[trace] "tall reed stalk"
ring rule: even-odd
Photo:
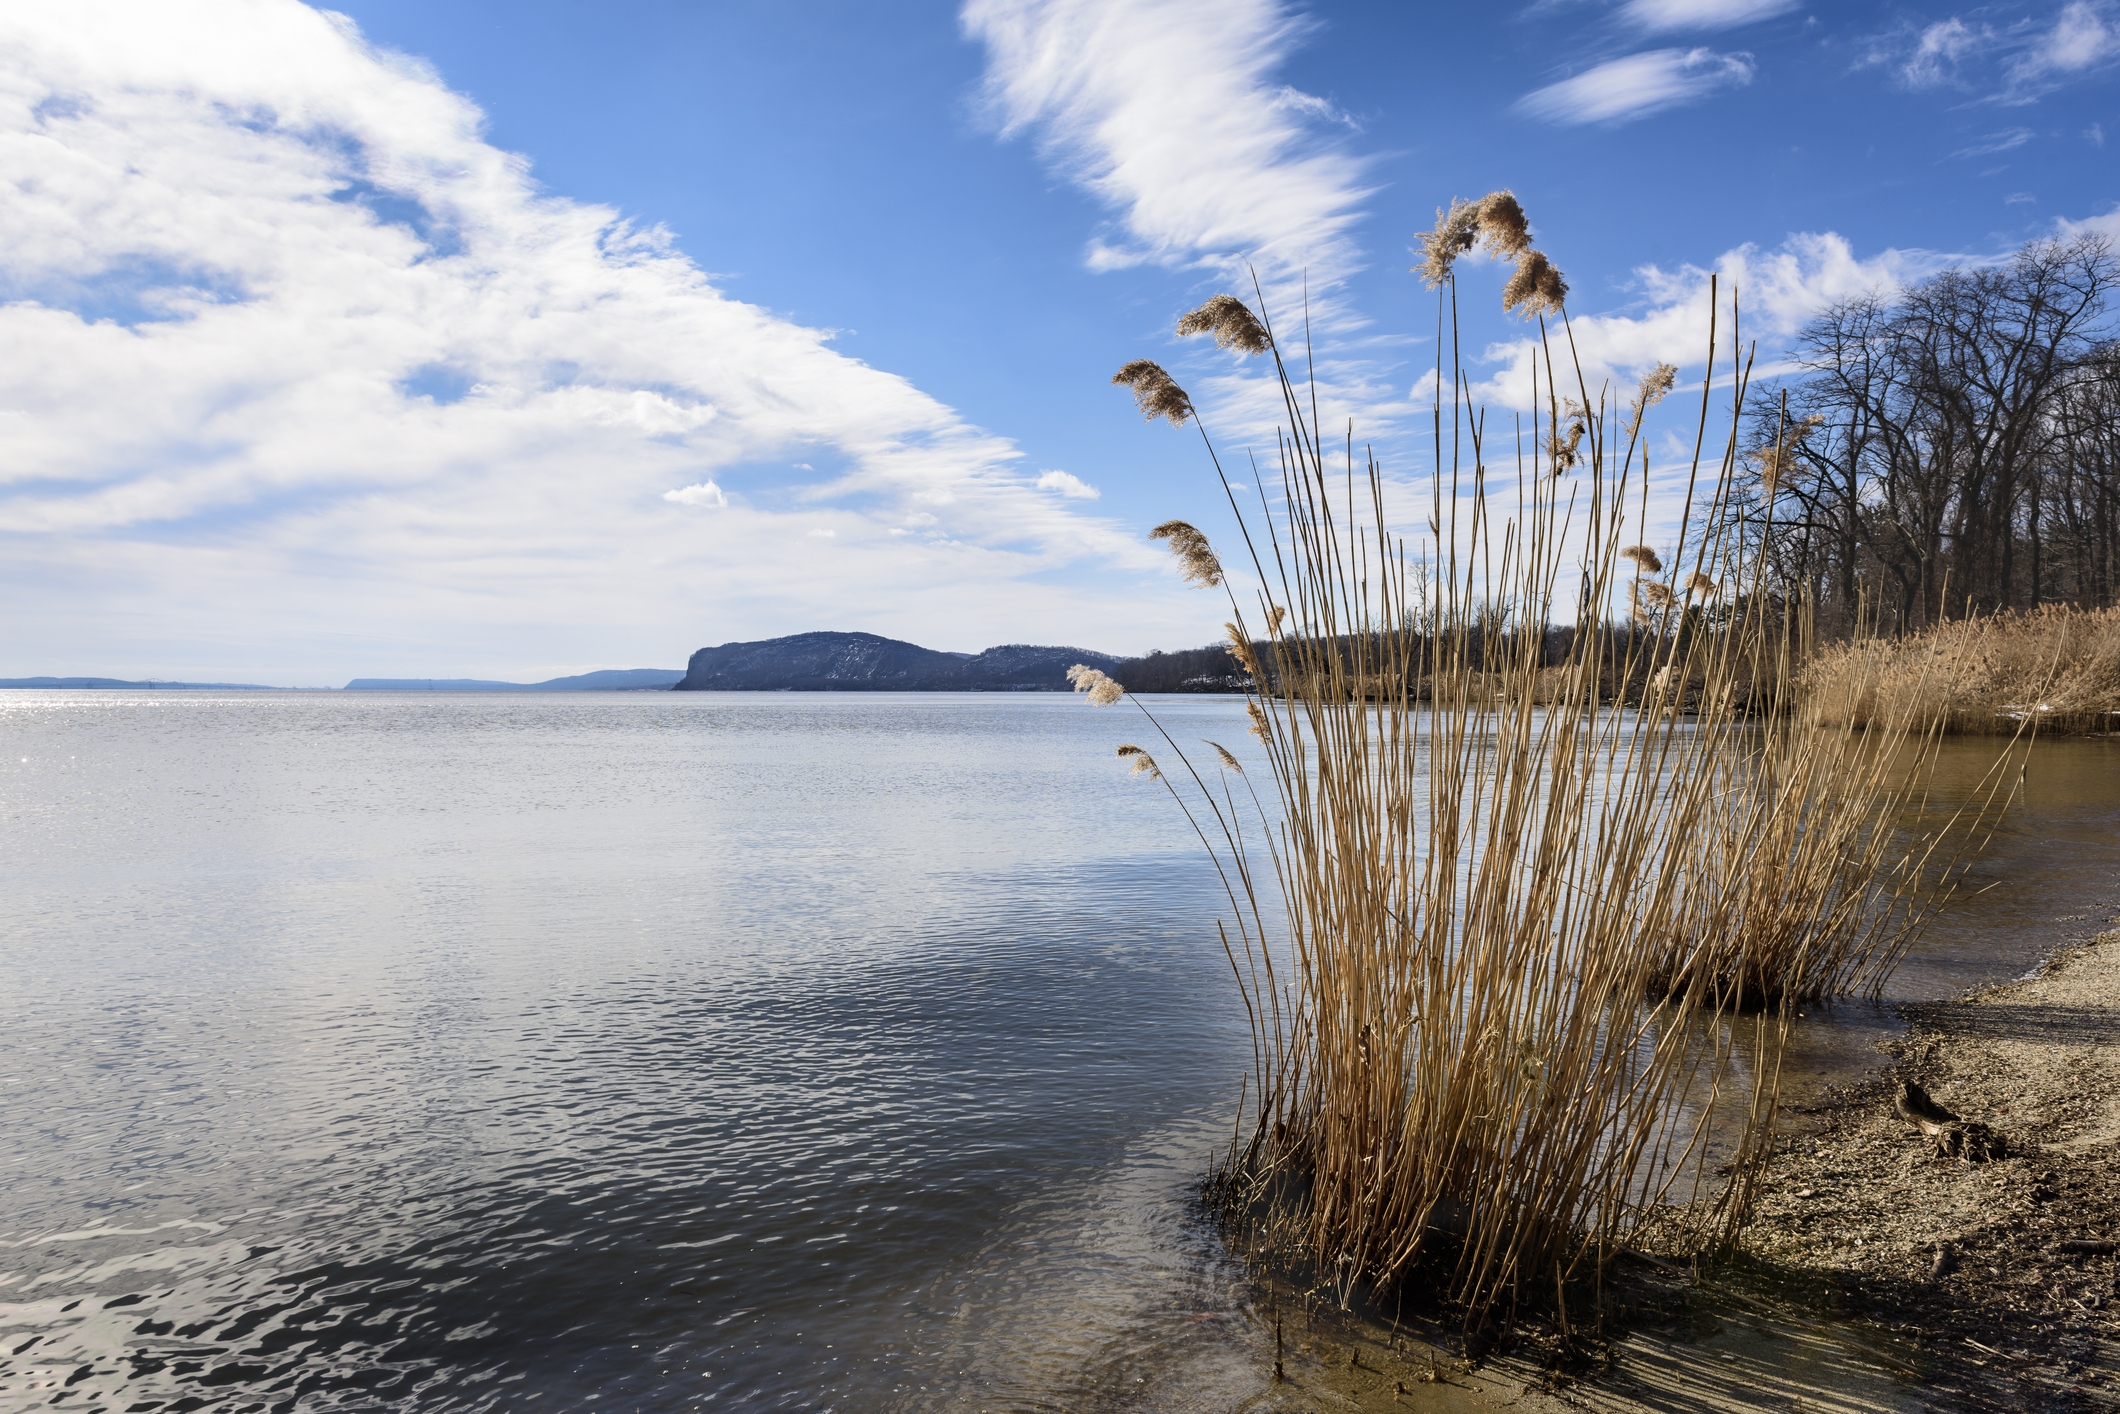
[[[1278,496],[1247,516],[1223,476],[1253,583],[1240,595],[1204,534],[1180,521],[1157,527],[1193,581],[1230,594],[1232,649],[1258,684],[1246,707],[1271,769],[1270,805],[1222,745],[1197,761],[1149,717],[1157,742],[1120,753],[1169,785],[1223,874],[1235,912],[1222,937],[1252,1019],[1255,1056],[1247,1119],[1216,1181],[1225,1197],[1344,1289],[1431,1272],[1442,1293],[1474,1310],[1566,1287],[1631,1242],[1700,1251],[1733,1234],[1769,1146],[1789,1003],[1881,975],[1919,915],[1918,865],[1888,828],[1914,791],[1922,724],[1905,716],[1846,731],[1792,709],[1806,615],[1762,593],[1728,511],[1747,370],[1712,344],[1683,526],[1669,559],[1626,540],[1647,467],[1640,424],[1675,372],[1660,366],[1623,411],[1591,397],[1574,368],[1560,273],[1535,249],[1513,197],[1455,204],[1426,241],[1455,348],[1455,256],[1480,241],[1518,265],[1504,298],[1538,318],[1544,403],[1534,457],[1518,456],[1508,505],[1492,495],[1487,427],[1454,360],[1439,359],[1428,556],[1390,530],[1383,468],[1319,427],[1315,386],[1299,385],[1263,312],[1220,294],[1178,326],[1273,360],[1282,398]],[[1143,359],[1119,371],[1147,415],[1182,424],[1196,412],[1168,372]],[[1730,433],[1717,466],[1704,458],[1716,374],[1730,391]],[[1095,701],[1118,701],[1120,685],[1086,667],[1073,674]],[[1601,606],[1625,598],[1637,621],[1622,631],[1600,626]],[[1563,612],[1582,616],[1572,635],[1550,631]]]

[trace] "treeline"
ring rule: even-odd
[[[1859,610],[1886,632],[1914,629],[1942,620],[2056,603],[2091,608],[2113,604],[2120,581],[2120,344],[2110,318],[2117,267],[2109,240],[2087,234],[2070,240],[2034,242],[2000,266],[1948,271],[1893,296],[1857,296],[1834,305],[1802,331],[1798,357],[1803,373],[1753,411],[1749,484],[1736,509],[1784,589],[1806,591],[1827,631],[1853,628]]]
[[[1252,689],[1254,680],[1225,642],[1174,652],[1155,651],[1145,656],[1121,660],[1110,674],[1131,693],[1239,693]],[[1518,630],[1475,629],[1460,639],[1440,644],[1415,635],[1405,636],[1393,659],[1426,664],[1440,652],[1485,671],[1500,671],[1525,649]],[[1572,626],[1547,628],[1534,648],[1541,666],[1554,666],[1566,661],[1577,632]],[[1381,644],[1373,638],[1359,655],[1354,640],[1337,639],[1332,651],[1351,672],[1357,662],[1373,662],[1385,656]],[[1254,640],[1253,655],[1266,673],[1269,689],[1278,689],[1277,651],[1270,639]],[[1648,631],[1627,624],[1611,631],[1620,658],[1628,657],[1627,643]],[[1371,689],[1393,697],[1403,690],[1398,685],[1370,685]],[[1424,691],[1417,683],[1412,694],[1419,699]]]
[[[1111,676],[1134,693],[1229,693],[1246,691],[1252,683],[1251,675],[1238,664],[1226,644],[1213,644],[1205,647],[1167,652],[1157,650],[1145,656],[1123,660],[1111,669]],[[1270,648],[1262,642],[1261,649]]]

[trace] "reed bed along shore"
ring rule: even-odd
[[[1905,637],[1864,639],[1823,649],[1803,670],[1807,707],[1822,723],[1856,725],[1911,716],[1934,721],[1955,733],[2013,735],[2029,727],[2047,735],[2120,732],[2120,606],[2091,610],[2051,604],[2038,609],[1944,622]]]
[[[1564,282],[1506,191],[1442,212],[1423,268],[1453,319],[1456,259],[1480,244],[1515,266],[1504,303],[1536,321],[1545,346],[1535,453],[1518,452],[1504,493],[1448,333],[1436,378],[1435,457],[1421,545],[1394,532],[1384,469],[1321,425],[1262,308],[1217,295],[1177,326],[1273,363],[1284,419],[1254,507],[1220,484],[1242,528],[1241,574],[1188,522],[1157,527],[1191,582],[1228,595],[1230,650],[1253,685],[1246,707],[1272,779],[1258,783],[1223,744],[1174,741],[1143,705],[1146,735],[1118,754],[1171,791],[1223,873],[1232,910],[1218,925],[1253,1023],[1254,1059],[1238,1131],[1208,1190],[1244,1249],[1338,1292],[1427,1290],[1476,1321],[1527,1300],[1567,1309],[1628,1246],[1692,1254],[1726,1243],[1744,1221],[1774,1128],[1779,1050],[1794,1002],[1876,980],[1929,906],[1924,855],[1891,829],[1915,802],[1935,726],[1918,698],[1845,727],[1796,710],[1794,667],[1808,647],[1802,610],[1765,591],[1731,509],[1746,381],[1732,302],[1711,348],[1682,528],[1666,550],[1639,544],[1644,412],[1673,390],[1675,370],[1660,365],[1624,401],[1593,393],[1571,374]],[[1139,359],[1117,373],[1148,417],[1197,424],[1197,409],[1166,369]],[[1558,619],[1611,603],[1631,612],[1629,628],[1554,634]],[[1094,703],[1124,701],[1121,683],[1086,667],[1072,674]],[[1721,376],[1729,436],[1709,442]]]

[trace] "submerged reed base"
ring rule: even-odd
[[[1222,744],[1197,761],[1150,716],[1151,745],[1119,748],[1183,806],[1226,881],[1234,915],[1218,925],[1253,1024],[1254,1060],[1237,1132],[1206,1187],[1236,1248],[1343,1303],[1364,1292],[1454,1309],[1470,1331],[1532,1305],[1567,1314],[1597,1307],[1613,1261],[1632,1249],[1690,1257],[1725,1246],[1745,1221],[1774,1130],[1779,1054],[1792,1002],[1877,981],[1925,914],[1930,843],[1909,851],[1892,826],[1916,799],[1931,722],[1887,711],[1853,729],[1824,723],[1790,696],[1807,639],[1805,614],[1763,580],[1729,504],[1745,384],[1739,367],[1720,466],[1696,449],[1683,528],[1667,556],[1640,543],[1624,512],[1646,473],[1642,415],[1672,388],[1676,371],[1659,365],[1623,410],[1590,395],[1560,399],[1549,357],[1536,455],[1518,454],[1508,516],[1491,495],[1481,419],[1437,378],[1437,463],[1419,552],[1390,531],[1387,481],[1376,461],[1328,450],[1264,317],[1221,295],[1178,326],[1273,359],[1283,396],[1278,499],[1239,513],[1250,583],[1240,595],[1206,536],[1181,521],[1158,527],[1191,581],[1229,594],[1231,652],[1259,686],[1246,705],[1272,777],[1262,792]],[[1443,215],[1424,270],[1454,298],[1454,258],[1482,240],[1519,267],[1504,296],[1565,350],[1564,282],[1535,249],[1515,199],[1500,193]],[[1182,424],[1198,414],[1167,371],[1140,359],[1119,372],[1147,416]],[[1076,685],[1109,702],[1124,690],[1085,668]],[[1601,605],[1631,610],[1625,629],[1596,627]],[[1583,626],[1555,635],[1556,611],[1586,608]],[[1612,684],[1639,685],[1617,706]]]

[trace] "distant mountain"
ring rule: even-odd
[[[1108,670],[1119,662],[1115,656],[1071,647],[1003,645],[972,655],[937,651],[867,633],[816,632],[763,641],[729,643],[696,651],[675,690],[809,691],[1066,691],[1066,668],[1080,663]]]
[[[173,689],[274,690],[266,685],[239,683],[198,683],[155,680],[135,681],[98,677],[40,677],[0,679],[0,689],[21,688],[25,689],[84,688],[107,689]]]
[[[490,680],[407,678],[403,679],[362,678],[350,681],[344,690],[353,691],[591,691],[666,689],[676,685],[685,675],[675,669],[602,670],[529,684]]]

